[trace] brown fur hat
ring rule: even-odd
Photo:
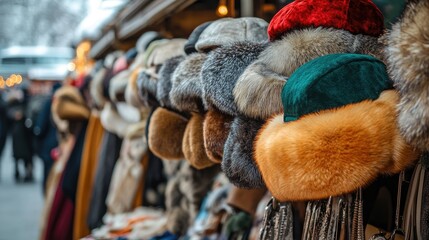
[[[393,26],[391,31],[386,36],[387,44],[386,53],[389,72],[401,96],[398,107],[399,117],[399,126],[402,134],[408,142],[422,150],[429,150],[429,64],[429,1],[418,1],[410,2],[407,7],[401,20]]]
[[[275,114],[282,112],[282,105],[280,93],[287,79],[298,67],[311,60],[321,56],[336,53],[359,53],[372,55],[380,58],[382,46],[375,37],[363,35],[354,35],[347,31],[343,30],[327,28],[311,28],[307,29],[296,30],[288,34],[280,40],[274,42],[259,55],[258,59],[249,66],[238,79],[233,92],[234,98],[239,112],[251,118],[266,119]]]
[[[200,78],[200,71],[203,64],[207,57],[205,53],[195,53],[186,57],[185,60],[180,63],[174,72],[172,79],[172,88],[169,95],[171,100],[172,106],[181,111],[188,112],[200,112],[205,111],[206,107],[203,105],[202,98],[202,88]]]
[[[283,114],[278,115],[269,120],[259,132],[255,144],[255,159],[268,188],[275,198],[282,201],[312,200],[325,198],[351,192],[372,182],[380,174],[396,174],[414,162],[418,155],[401,137],[396,122],[396,115],[395,106],[398,101],[398,94],[393,90],[383,92],[377,100],[368,100],[334,109],[326,110],[316,113],[305,115],[298,120],[286,123],[283,122]]]
[[[148,132],[148,144],[151,151],[158,157],[162,159],[169,160],[179,160],[184,159],[184,155],[182,149],[182,143],[184,134],[188,121],[189,120],[177,113],[163,108],[157,108],[153,113],[150,119],[149,127]]]
[[[88,119],[90,115],[90,109],[86,104],[84,99],[78,89],[72,86],[66,86],[68,85],[62,87],[55,92],[54,99],[55,99],[52,110],[60,119],[65,120],[79,120]]]
[[[254,140],[258,131],[264,122],[239,116],[233,120],[229,134],[224,146],[224,153],[222,161],[222,170],[228,178],[232,184],[238,187],[250,189],[255,188],[263,188],[265,186],[260,173],[254,161],[253,152],[253,146]]]
[[[193,113],[186,127],[183,139],[183,143],[182,148],[185,158],[194,168],[199,169],[203,169],[211,166],[215,164],[213,161],[211,161],[207,155],[204,147],[203,130],[204,115],[199,114],[197,113]]]
[[[217,163],[221,163],[223,156],[224,146],[226,141],[229,134],[231,125],[234,118],[229,115],[223,114],[219,111],[214,108],[208,110],[205,116],[203,130],[204,145],[207,155],[211,161]]]

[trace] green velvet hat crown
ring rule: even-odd
[[[331,54],[314,59],[303,65],[295,71],[287,81],[283,89],[281,94],[284,111],[284,121],[287,122],[296,120],[304,115],[317,112],[323,110],[337,108],[345,105],[359,102],[370,99],[374,100],[378,98],[381,92],[387,89],[393,88],[392,82],[388,77],[384,63],[372,56],[359,54]]]

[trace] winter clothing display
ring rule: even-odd
[[[428,32],[429,4],[423,0],[409,1],[402,17],[386,32],[382,12],[369,0],[330,1],[326,0],[295,0],[281,8],[268,23],[264,19],[253,17],[223,18],[202,23],[192,22],[197,26],[187,39],[177,38],[163,26],[162,33],[150,31],[138,36],[127,37],[127,44],[116,44],[112,47],[120,50],[110,52],[97,62],[85,76],[85,82],[79,89],[66,84],[55,93],[51,108],[53,121],[62,137],[58,139],[62,154],[52,168],[46,186],[46,203],[43,214],[41,239],[283,239],[287,240],[388,239],[393,232],[407,239],[427,239],[429,232],[429,191],[428,162],[426,125]]]

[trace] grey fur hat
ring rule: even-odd
[[[201,34],[212,22],[210,21],[211,22],[206,22],[196,27],[190,35],[184,47],[184,50],[187,55],[198,52],[195,46]]]
[[[259,55],[258,59],[251,64],[247,68],[239,78],[234,88],[233,95],[239,112],[250,118],[266,119],[275,114],[283,111],[280,95],[282,89],[287,79],[298,67],[311,60],[324,55],[338,53],[357,53],[373,55],[378,58],[382,58],[382,44],[378,42],[378,38],[359,34],[355,35],[343,30],[323,27],[302,29],[291,32],[279,40],[273,42]]]
[[[207,52],[215,48],[234,42],[242,41],[261,42],[268,41],[268,37],[267,32],[268,23],[264,20],[259,18],[251,17],[244,17],[240,18],[224,18],[217,20],[213,22],[202,32],[197,41],[195,47],[199,52]]]
[[[397,89],[400,93],[401,98],[397,108],[399,113],[398,120],[400,130],[402,135],[408,143],[422,150],[429,151],[429,73],[428,69],[429,63],[429,1],[423,0],[410,2],[407,6],[402,19],[392,27],[392,29],[386,36],[388,45],[385,50],[387,58],[387,64],[389,73],[394,82]]]
[[[203,100],[208,108],[216,108],[222,112],[233,116],[237,115],[237,108],[234,101],[233,90],[237,80],[248,65],[252,63],[265,48],[267,44],[247,42],[238,42],[233,44],[227,45],[214,50],[208,54],[207,60],[203,63],[201,71],[201,83],[203,91]]]
[[[180,111],[187,112],[204,112],[207,108],[203,105],[202,96],[202,88],[200,78],[200,72],[201,68],[207,57],[207,55],[202,53],[195,53],[186,57],[186,59],[180,63],[173,73],[172,82],[172,88],[169,95],[173,107],[174,107]]]
[[[161,107],[165,107],[170,109],[174,108],[173,107],[170,100],[169,94],[171,90],[172,86],[172,80],[173,74],[178,65],[186,58],[183,56],[177,56],[167,60],[161,67],[159,71],[159,78],[157,84],[156,98],[159,103]]]
[[[223,159],[221,164],[222,170],[229,179],[231,183],[240,188],[261,188],[265,187],[265,183],[263,182],[262,177],[254,161],[253,154],[253,143],[257,134],[258,130],[262,127],[263,121],[247,118],[242,116],[238,116],[233,120],[230,132],[224,146],[224,152]]]

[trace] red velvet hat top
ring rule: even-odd
[[[382,34],[384,27],[384,18],[381,12],[371,0],[296,0],[283,8],[274,16],[269,25],[268,29],[268,33],[270,41],[278,39],[286,33],[295,29],[300,29],[308,27],[329,27],[346,30],[354,34],[363,34],[373,36],[378,36]]]

